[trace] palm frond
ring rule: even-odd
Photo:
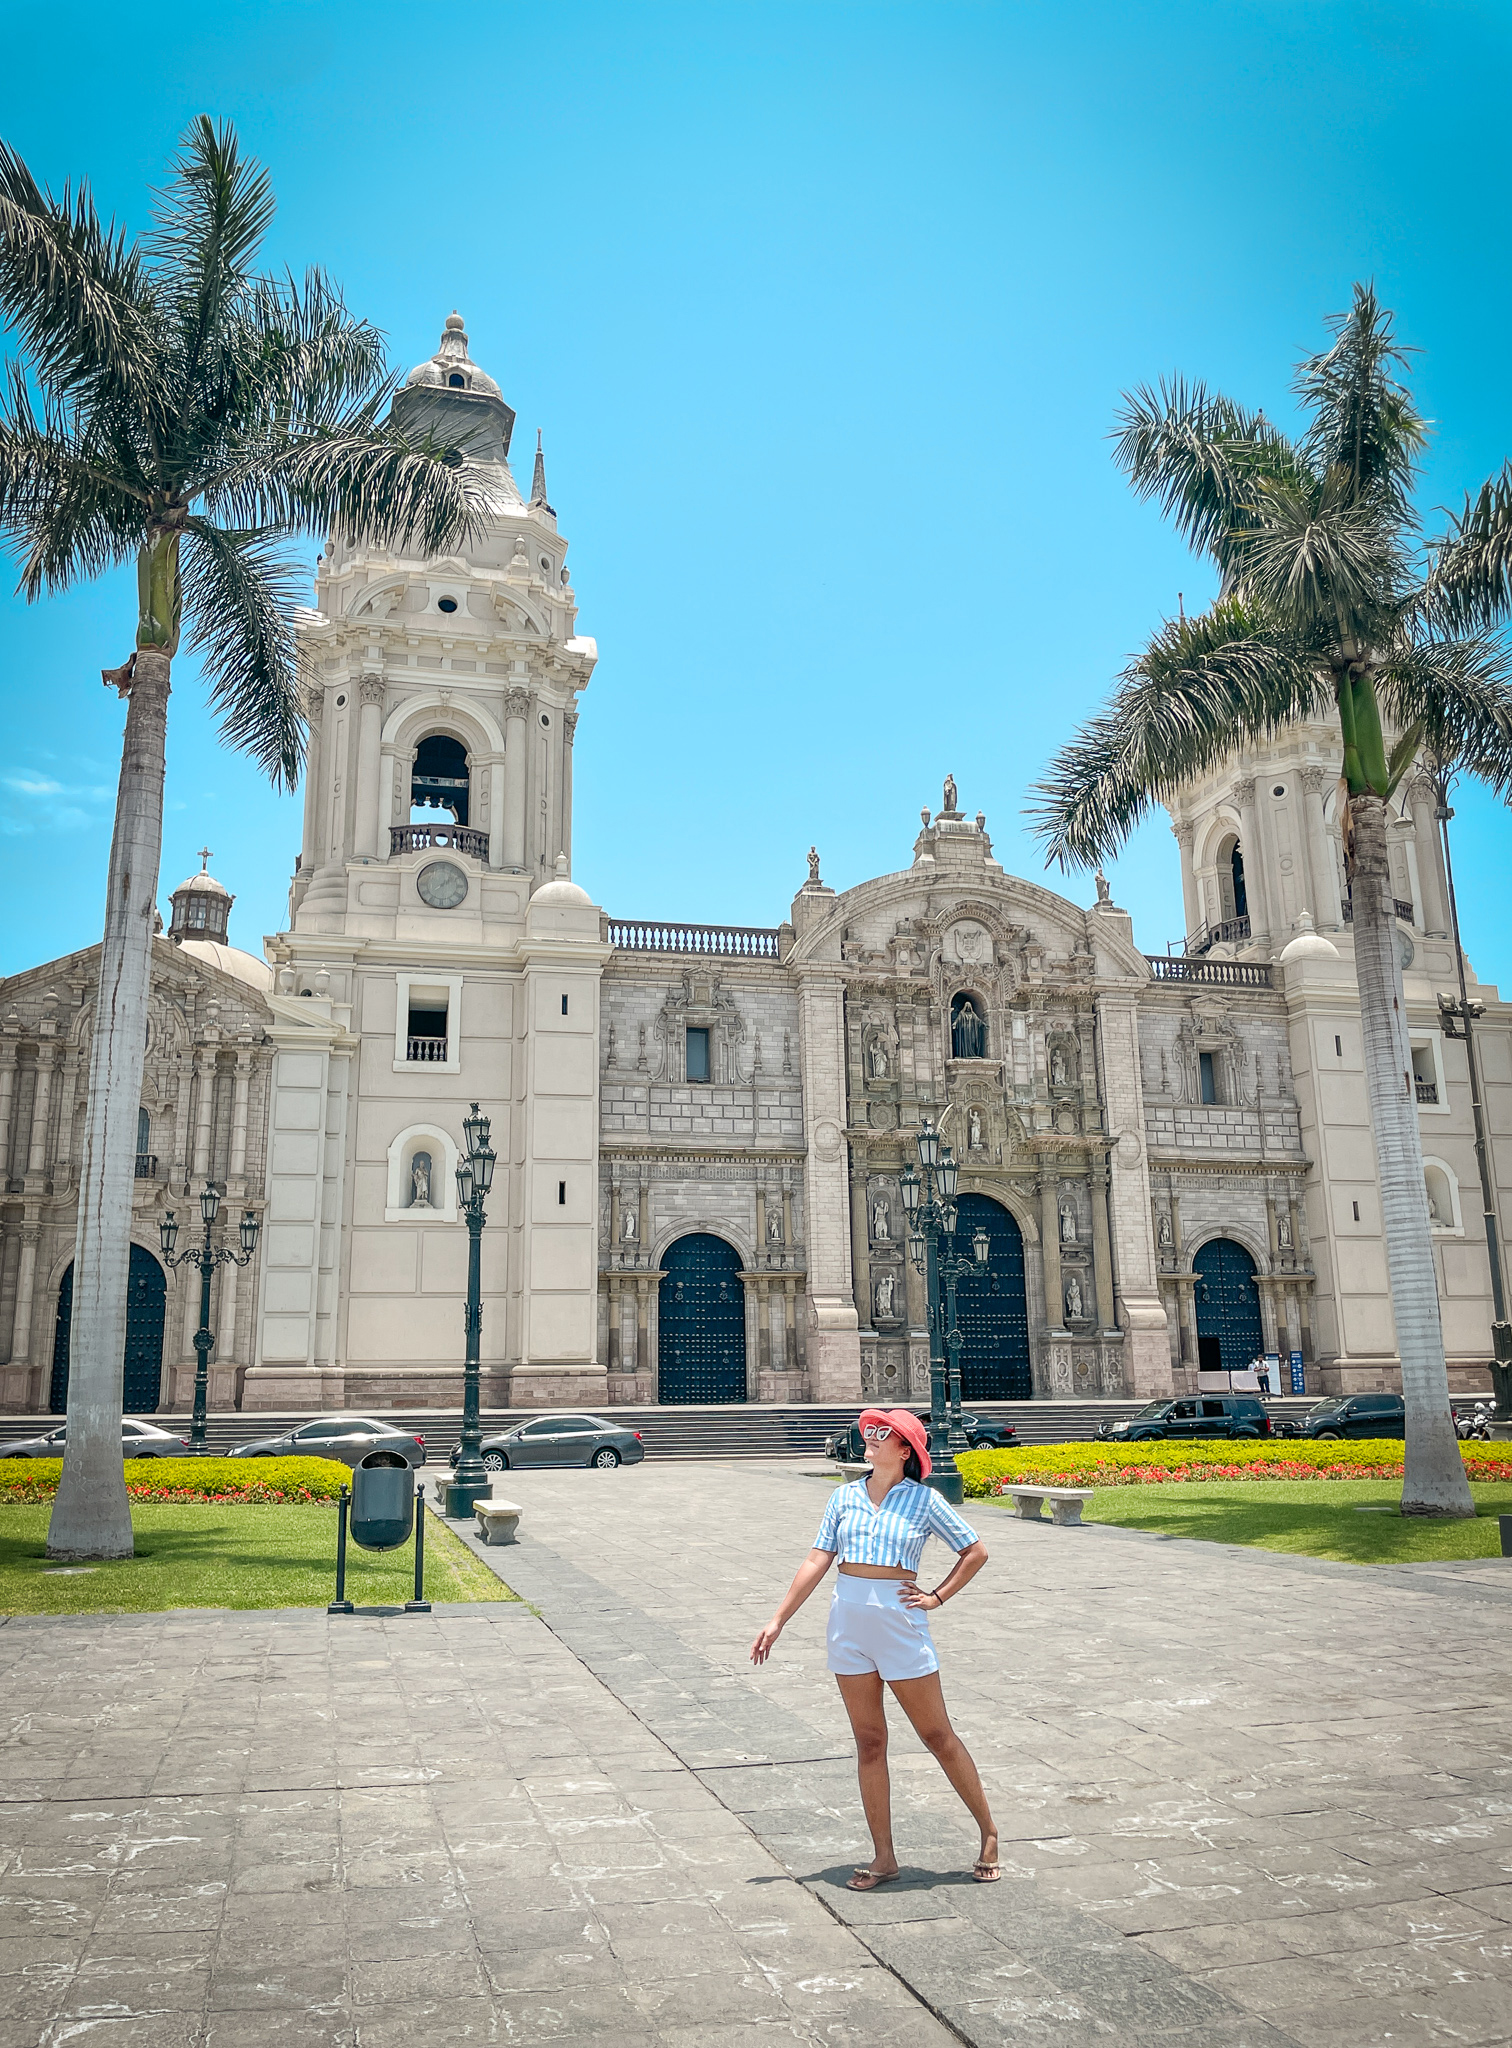
[[[1246,596],[1294,632],[1312,633],[1322,620],[1334,625],[1335,633],[1363,643],[1380,636],[1383,626],[1395,638],[1395,613],[1407,590],[1406,570],[1397,553],[1395,528],[1378,506],[1358,498],[1350,474],[1337,466],[1318,479],[1268,481],[1259,494],[1259,517],[1254,529],[1235,540],[1234,573]]]
[[[1471,631],[1503,622],[1512,614],[1512,466],[1509,462],[1498,476],[1487,480],[1473,500],[1467,495],[1463,512],[1453,519],[1450,533],[1438,549],[1425,595],[1426,606],[1453,632]]]
[[[117,476],[89,459],[89,451],[72,438],[58,409],[39,422],[19,366],[10,365],[8,387],[0,401],[0,532],[21,562],[20,588],[30,601],[46,591],[56,592],[132,557],[146,525],[146,503],[122,487]]]
[[[304,758],[305,738],[299,652],[291,618],[305,572],[298,563],[279,556],[277,532],[225,530],[195,518],[186,531],[181,566],[191,644],[200,654],[225,741],[252,756],[277,788],[296,786]]]
[[[1234,538],[1258,523],[1257,488],[1266,481],[1301,482],[1301,472],[1293,448],[1260,414],[1248,411],[1202,385],[1177,378],[1125,394],[1115,436],[1115,458],[1140,497],[1155,500],[1190,544],[1226,566]]]
[[[104,380],[123,389],[142,385],[152,356],[147,280],[140,253],[115,226],[100,223],[88,185],[65,186],[59,199],[37,184],[21,157],[0,142],[0,319],[13,328],[40,381],[57,393],[80,380]]]
[[[1193,777],[1218,765],[1246,740],[1262,741],[1291,720],[1313,714],[1332,697],[1315,655],[1238,598],[1229,596],[1196,618],[1168,622],[1129,667],[1108,706],[1056,755],[1032,794],[1030,820],[1050,859],[1063,867],[1093,864],[1114,854],[1150,808]]]
[[[1457,762],[1502,796],[1512,793],[1512,651],[1488,634],[1455,638],[1432,638],[1399,651],[1377,675],[1376,686],[1384,713],[1401,729],[1419,728],[1425,750],[1441,762]]]
[[[1329,349],[1300,363],[1293,387],[1314,418],[1305,443],[1312,465],[1320,471],[1343,470],[1351,479],[1354,496],[1378,504],[1404,527],[1415,523],[1409,495],[1427,438],[1427,425],[1394,370],[1407,364],[1409,352],[1395,343],[1392,312],[1380,305],[1372,285],[1355,283],[1351,310],[1330,320],[1336,338]]]

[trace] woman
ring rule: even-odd
[[[889,1685],[916,1732],[938,1761],[980,1828],[980,1851],[972,1873],[979,1883],[999,1880],[998,1836],[976,1766],[948,1721],[927,1616],[966,1586],[988,1559],[985,1546],[939,1494],[921,1483],[932,1471],[924,1427],[910,1411],[867,1409],[859,1418],[869,1476],[833,1492],[814,1544],[772,1619],[757,1636],[750,1652],[753,1663],[764,1664],[783,1628],[821,1581],[837,1554],[840,1562],[828,1627],[828,1667],[836,1676],[856,1740],[860,1790],[875,1857],[849,1879],[849,1888],[866,1892],[900,1875],[892,1839],[884,1685]],[[937,1587],[926,1591],[917,1586],[917,1571],[927,1535],[937,1534],[957,1552],[956,1563]]]

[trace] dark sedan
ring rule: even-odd
[[[961,1423],[971,1449],[1017,1447],[1015,1426],[972,1414],[962,1410]],[[844,1463],[860,1463],[864,1458],[864,1449],[858,1422],[853,1422],[850,1427],[826,1439],[825,1454]],[[930,1419],[929,1411],[916,1411],[919,1419],[928,1426]]]
[[[1405,1433],[1405,1415],[1403,1397],[1395,1394],[1366,1394],[1322,1400],[1314,1405],[1299,1422],[1290,1424],[1284,1432],[1288,1435],[1313,1439],[1365,1439],[1402,1438]]]
[[[231,1450],[230,1457],[267,1457],[312,1456],[341,1461],[355,1467],[369,1453],[380,1450],[400,1454],[411,1469],[427,1462],[423,1437],[368,1417],[348,1415],[318,1417],[281,1435],[255,1440]]]
[[[588,1466],[607,1469],[644,1460],[645,1448],[639,1432],[619,1427],[590,1414],[567,1413],[542,1416],[482,1440],[483,1465],[493,1471],[551,1466]],[[454,1468],[460,1456],[460,1446],[452,1452],[450,1462]]]

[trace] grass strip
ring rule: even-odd
[[[161,1611],[179,1608],[248,1609],[327,1605],[334,1595],[337,1518],[330,1505],[133,1502],[136,1554],[132,1559],[94,1565],[59,1567],[45,1558],[45,1539],[50,1510],[44,1503],[0,1507],[0,1613],[56,1615]],[[426,1597],[434,1602],[503,1602],[517,1597],[433,1514],[426,1525]],[[413,1594],[413,1543],[396,1551],[376,1554],[348,1545],[347,1593],[357,1606],[400,1605]]]

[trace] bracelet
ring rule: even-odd
[[[940,1605],[946,1604],[945,1599],[939,1589],[932,1589],[931,1596],[935,1598]]]

